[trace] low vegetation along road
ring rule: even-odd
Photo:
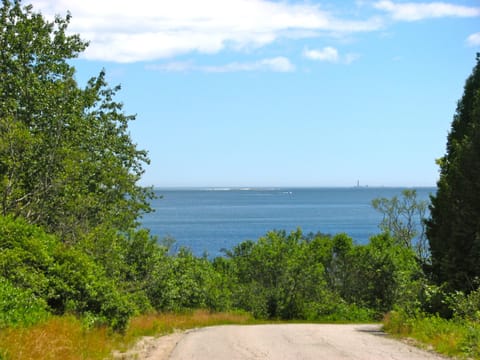
[[[330,325],[308,324],[288,324],[284,325],[226,326],[221,326],[198,329],[181,334],[176,334],[158,339],[154,347],[147,356],[148,360],[173,360],[188,359],[206,360],[283,359],[324,359],[333,360],[338,359],[373,360],[406,359],[411,360],[438,359],[445,359],[437,355],[389,338],[381,331],[379,325]]]

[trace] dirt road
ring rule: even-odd
[[[284,359],[324,359],[333,360],[337,359],[394,360],[438,360],[444,358],[389,338],[381,332],[379,325],[330,325],[308,324],[288,324],[285,325],[225,326],[221,326],[199,329],[158,339],[157,343],[148,356],[147,360],[209,360]]]

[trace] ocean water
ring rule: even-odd
[[[282,188],[236,189],[222,188],[200,189],[159,189],[155,191],[161,198],[151,201],[155,212],[145,215],[141,222],[143,226],[150,229],[152,234],[157,236],[160,240],[165,237],[172,237],[176,240],[175,247],[186,246],[199,256],[205,253],[212,257],[222,255],[221,248],[229,249],[245,240],[256,240],[271,230],[281,230],[292,231],[300,227],[304,233],[317,232],[328,234],[345,233],[352,237],[357,244],[366,243],[370,236],[378,233],[382,215],[371,207],[371,200],[381,197],[390,198],[401,193],[404,188],[382,188],[356,187],[354,188]],[[436,188],[417,188],[417,196],[418,200],[429,200],[429,194],[435,193]]]

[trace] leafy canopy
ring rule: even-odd
[[[0,140],[0,214],[20,216],[32,223],[44,226],[47,231],[60,234],[64,240],[71,241],[101,225],[107,225],[119,230],[126,230],[136,225],[136,220],[142,212],[151,210],[147,202],[153,195],[150,190],[140,187],[137,183],[143,172],[143,167],[149,160],[145,151],[138,150],[127,130],[128,123],[136,117],[123,113],[123,105],[113,100],[120,87],[110,88],[105,79],[105,72],[101,71],[98,76],[91,78],[82,89],[75,80],[75,68],[68,62],[85,50],[88,44],[75,35],[66,34],[71,15],[64,18],[57,16],[53,22],[47,21],[30,6],[22,7],[20,0],[11,1],[3,0],[0,12]]]

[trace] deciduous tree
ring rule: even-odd
[[[75,81],[75,68],[68,62],[80,54],[89,45],[77,35],[68,35],[67,30],[71,15],[64,18],[57,16],[53,22],[47,21],[30,6],[23,7],[20,0],[3,0],[0,11],[0,211],[2,215],[11,214],[25,218],[30,222],[44,226],[47,230],[61,235],[64,240],[71,241],[101,224],[122,230],[132,227],[141,212],[149,210],[148,200],[152,195],[151,191],[138,186],[137,182],[143,172],[143,165],[149,161],[146,152],[138,149],[128,134],[128,124],[134,117],[123,113],[122,104],[113,100],[120,87],[110,88],[107,83],[104,70],[90,79],[83,89]]]
[[[414,250],[418,257],[422,262],[426,262],[429,254],[425,231],[425,215],[428,205],[426,201],[418,200],[416,190],[412,189],[406,189],[401,192],[401,197],[395,196],[391,199],[383,198],[377,198],[372,201],[372,206],[384,216],[379,226],[382,231],[391,235],[398,245]]]

